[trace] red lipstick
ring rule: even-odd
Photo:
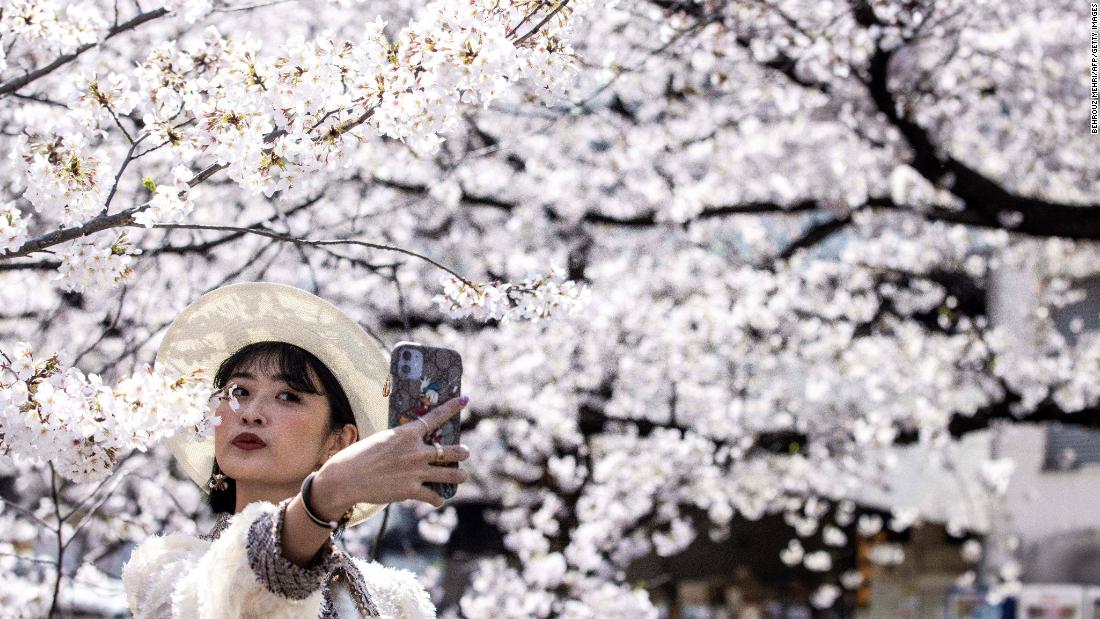
[[[237,435],[230,443],[241,450],[252,450],[261,448],[266,446],[266,443],[255,434],[245,432]]]

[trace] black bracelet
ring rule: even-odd
[[[321,527],[335,531],[340,524],[336,521],[326,521],[315,515],[310,503],[310,492],[313,479],[315,472],[311,472],[304,480],[301,487],[302,504],[307,516],[316,524]]]

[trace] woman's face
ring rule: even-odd
[[[230,398],[224,398],[217,409],[222,422],[215,430],[215,456],[222,471],[238,483],[259,486],[296,486],[319,465],[333,435],[329,430],[329,403],[325,395],[292,390],[277,373],[277,369],[266,369],[264,363],[254,363],[233,371],[227,382],[227,396],[231,392],[239,405],[238,411],[232,410]],[[319,384],[318,378],[311,373],[311,383]]]

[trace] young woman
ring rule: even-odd
[[[444,501],[422,482],[463,483],[467,474],[460,469],[435,465],[465,460],[470,454],[465,446],[428,445],[423,439],[466,405],[465,396],[444,402],[416,422],[387,430],[387,355],[357,324],[329,303],[296,288],[268,283],[247,283],[216,289],[189,306],[171,325],[158,352],[157,363],[185,372],[206,371],[223,394],[217,410],[221,421],[211,440],[177,435],[168,443],[182,470],[210,493],[209,502],[218,519],[210,534],[200,537],[178,534],[149,538],[135,549],[122,574],[130,609],[137,618],[306,617],[436,617],[429,597],[412,573],[353,558],[334,546],[333,535],[341,527],[358,525],[389,502],[414,499],[440,506]]]

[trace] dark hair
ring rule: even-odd
[[[275,341],[266,341],[247,345],[236,351],[221,363],[213,379],[213,386],[218,389],[226,387],[231,376],[238,370],[252,368],[279,377],[292,389],[301,392],[326,395],[329,405],[329,429],[335,432],[347,424],[355,424],[355,419],[348,397],[335,376],[317,357],[304,349],[288,343]],[[214,513],[234,513],[236,506],[235,480],[227,477],[227,488],[223,490],[211,489],[207,502]],[[213,465],[212,475],[221,472],[216,459]],[[319,386],[314,383],[313,376],[320,382]]]

